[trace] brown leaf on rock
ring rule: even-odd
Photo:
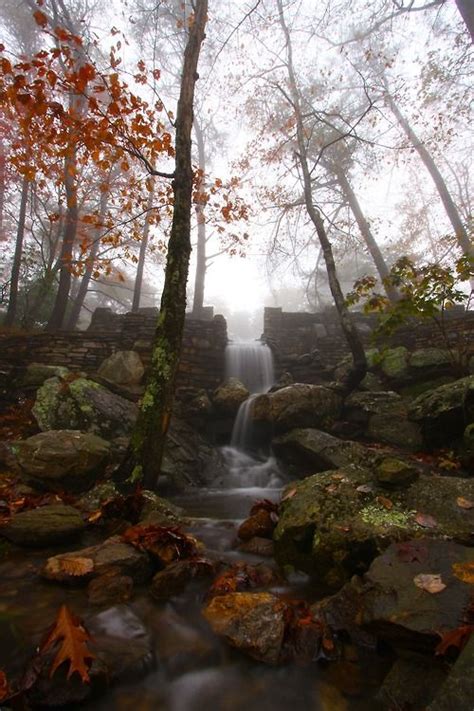
[[[474,631],[474,625],[464,625],[445,633],[440,634],[441,640],[435,648],[435,655],[443,655],[453,648],[459,651],[461,651],[467,643],[471,635]]]
[[[397,555],[400,560],[407,563],[411,563],[415,562],[424,563],[428,556],[428,552],[426,546],[417,541],[412,541],[410,542],[402,542],[397,544]]]
[[[53,557],[48,560],[45,565],[45,571],[54,575],[63,574],[67,576],[80,577],[90,575],[94,570],[94,563],[92,559],[81,556],[75,556],[72,553],[71,556]]]
[[[387,510],[391,510],[393,507],[393,502],[389,499],[383,496],[377,496],[376,499],[377,503],[383,507]]]
[[[297,493],[297,489],[295,488],[291,488],[281,499],[282,503],[283,502],[292,498]]]
[[[474,584],[474,561],[470,561],[465,563],[456,563],[452,565],[452,569],[453,573],[457,578],[463,582],[470,584]]]
[[[427,528],[437,528],[438,524],[435,518],[429,514],[425,514],[418,512],[415,517],[415,522],[422,527]]]
[[[196,539],[184,533],[177,527],[166,527],[153,524],[143,525],[139,525],[133,526],[127,529],[122,537],[124,541],[133,545],[141,551],[145,551],[158,558],[161,563],[166,565],[176,560],[193,557],[198,554],[198,543]]]
[[[474,508],[474,501],[472,501],[463,497],[458,497],[456,501],[457,505],[461,508],[467,510]]]
[[[47,634],[39,649],[39,653],[43,654],[59,645],[58,650],[50,671],[50,679],[60,665],[67,661],[69,667],[67,676],[68,680],[74,673],[78,673],[84,683],[90,682],[89,669],[95,656],[89,649],[87,645],[91,638],[89,634],[78,617],[73,614],[66,605],[62,605],[58,613],[55,623]]]
[[[263,510],[267,511],[271,513],[278,513],[278,508],[279,508],[278,504],[271,501],[267,499],[263,499],[255,502],[252,506],[250,510],[249,515],[251,516],[257,513],[258,511]]]
[[[435,594],[443,591],[447,586],[442,581],[440,574],[418,574],[413,580],[415,585],[421,589],[431,594]]]

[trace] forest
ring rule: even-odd
[[[205,705],[219,711],[472,711],[474,699],[474,267],[472,168],[474,2],[470,0],[106,0],[1,0],[0,16],[0,709],[64,708],[199,711]]]

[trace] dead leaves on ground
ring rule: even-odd
[[[431,594],[435,594],[441,592],[446,589],[447,585],[442,581],[440,574],[426,574],[422,573],[415,576],[413,580],[414,584],[419,588]]]
[[[464,625],[445,633],[440,634],[441,640],[436,647],[435,650],[436,655],[445,655],[451,650],[461,651],[469,640],[471,635],[474,631],[474,625]]]
[[[465,583],[474,585],[474,561],[463,563],[456,563],[452,565],[452,570],[454,575],[460,580]]]
[[[122,537],[125,542],[134,546],[139,550],[147,552],[165,566],[177,560],[188,558],[198,555],[199,551],[198,543],[196,539],[184,533],[177,527],[166,527],[153,524],[132,526],[126,530]]]

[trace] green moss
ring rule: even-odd
[[[148,388],[145,393],[143,397],[141,402],[141,406],[142,410],[146,410],[152,408],[154,404],[154,397],[151,388]]]
[[[358,513],[363,522],[369,525],[379,527],[396,527],[405,528],[414,525],[413,518],[413,512],[409,512],[398,510],[394,508],[389,510],[370,503]]]
[[[143,476],[143,469],[141,465],[136,465],[133,470],[131,474],[129,479],[130,483],[134,484],[137,483],[142,480]]]

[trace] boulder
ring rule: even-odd
[[[203,611],[204,616],[216,634],[223,637],[230,645],[244,652],[256,660],[272,664],[278,664],[284,637],[286,604],[274,595],[265,592],[251,593],[240,592],[214,597]]]
[[[451,368],[453,360],[452,355],[447,349],[445,349],[431,347],[429,348],[419,349],[410,354],[409,359],[409,365],[410,369],[418,371],[425,370],[436,371],[440,369]]]
[[[98,375],[108,381],[118,385],[138,385],[142,380],[145,370],[139,354],[136,351],[130,350],[128,351],[118,351],[113,354],[103,361],[98,370]]]
[[[65,490],[76,492],[83,491],[90,487],[99,472],[103,471],[110,453],[109,444],[102,439],[92,434],[86,434],[72,430],[60,430],[40,433],[22,441],[16,442],[13,447],[19,467],[27,481],[41,488],[54,491]]]
[[[273,557],[274,553],[274,545],[272,540],[256,536],[238,545],[238,549],[242,552],[262,557]]]
[[[342,440],[320,430],[309,428],[292,429],[287,433],[276,438],[272,442],[272,446],[277,456],[290,466],[292,472],[301,477],[311,472],[325,471],[354,464],[361,464],[368,463],[374,458],[374,454],[361,444],[346,440]]]
[[[408,356],[409,354],[407,348],[403,346],[399,346],[399,347],[387,349],[381,352],[379,366],[383,374],[390,379],[398,382],[406,380],[408,375]]]
[[[37,392],[36,401],[32,411],[41,430],[45,431],[55,429],[74,429],[95,434],[109,440],[121,436],[130,434],[137,416],[138,408],[135,403],[111,392],[106,388],[95,382],[81,377],[70,381],[54,378],[47,380]]]
[[[405,653],[404,657],[396,660],[383,682],[382,686],[377,694],[377,699],[383,704],[382,709],[426,709],[443,683],[446,677],[446,665],[440,660],[435,660],[430,656],[414,653]],[[419,683],[422,677],[424,683]],[[450,710],[457,707],[453,706]]]
[[[129,544],[122,541],[121,536],[113,536],[101,544],[68,553],[61,554],[48,558],[40,573],[45,579],[61,583],[80,584],[89,579],[103,575],[112,569],[116,572],[129,577],[136,583],[143,583],[151,577],[152,567],[148,555]]]
[[[235,377],[231,377],[219,386],[214,392],[212,398],[213,403],[217,410],[221,413],[228,416],[235,417],[241,404],[249,397],[250,393],[243,383]]]
[[[85,528],[85,524],[78,510],[71,506],[59,504],[45,506],[15,514],[6,526],[0,528],[0,534],[15,544],[23,546],[39,547],[62,543],[79,535]]]
[[[427,711],[451,711],[460,709],[469,708],[474,698],[474,635],[471,635],[469,640],[454,665],[446,681],[436,695],[434,701],[428,706]]]
[[[332,389],[324,386],[297,383],[270,393],[259,395],[253,400],[250,412],[252,419],[256,422],[271,424],[278,431],[283,432],[296,427],[312,427],[328,429],[340,414],[342,406],[342,397]]]
[[[467,425],[474,423],[474,376],[469,376],[436,388],[421,395],[412,402],[409,408],[409,415],[411,419],[420,425],[425,442],[428,446],[437,447],[452,444],[453,440],[460,439]]]
[[[129,576],[121,574],[120,569],[112,567],[100,575],[89,582],[87,589],[88,600],[90,604],[97,606],[106,607],[116,604],[125,603],[132,597],[133,591],[133,579]]]
[[[289,566],[317,576],[327,584],[336,586],[355,573],[364,572],[376,556],[394,541],[404,541],[416,537],[451,538],[470,544],[474,523],[474,509],[464,510],[457,504],[460,496],[474,501],[474,481],[453,477],[434,477],[422,475],[406,488],[394,490],[387,498],[387,489],[375,483],[371,471],[353,468],[317,474],[289,485],[283,495],[278,524],[274,532],[275,558],[283,566]]]
[[[215,572],[215,567],[209,561],[201,559],[195,559],[181,560],[170,564],[156,574],[153,579],[151,586],[151,593],[154,598],[159,601],[164,601],[183,592],[187,586],[194,578],[211,575]]]
[[[346,401],[344,407],[344,415],[353,425],[356,433],[361,434],[371,440],[399,446],[409,450],[417,450],[423,445],[419,426],[409,419],[409,414],[407,406],[401,396],[394,392],[388,391],[386,392],[355,392]]]
[[[396,457],[385,457],[378,462],[375,468],[375,477],[378,484],[391,488],[402,487],[408,485],[418,478],[420,472],[418,468],[411,463]]]
[[[275,525],[275,520],[271,512],[261,507],[240,525],[238,531],[238,537],[245,542],[255,537],[267,538],[271,539]]]
[[[67,368],[62,366],[39,363],[30,363],[27,367],[21,379],[20,383],[22,387],[39,387],[47,380],[54,377],[59,377],[64,378],[68,376],[69,372]]]

